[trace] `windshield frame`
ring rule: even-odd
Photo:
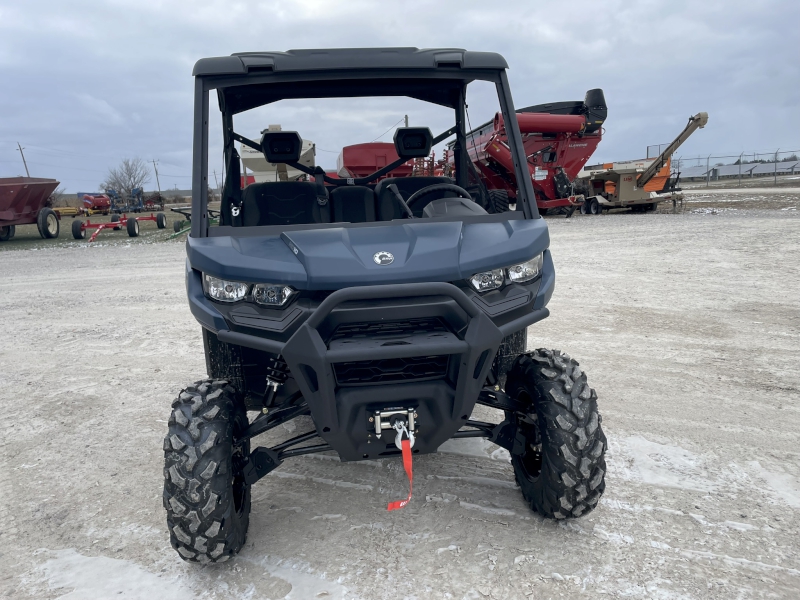
[[[514,163],[516,178],[521,184],[516,197],[524,219],[540,218],[535,201],[535,197],[527,166],[515,112],[505,69],[470,69],[464,68],[430,69],[403,68],[387,70],[368,69],[348,70],[341,69],[287,72],[260,72],[232,75],[199,75],[195,76],[192,187],[192,202],[191,237],[209,237],[208,198],[208,161],[210,92],[216,90],[222,119],[224,147],[233,144],[233,110],[225,110],[225,93],[232,88],[246,90],[243,86],[256,86],[253,91],[268,89],[271,84],[288,84],[275,87],[291,89],[291,83],[316,83],[319,87],[318,95],[302,97],[365,97],[377,94],[364,93],[371,89],[390,89],[392,80],[413,80],[422,83],[421,88],[424,92],[429,79],[431,96],[435,97],[436,83],[445,80],[461,86],[462,91],[453,104],[445,104],[426,98],[419,99],[454,108],[456,125],[456,140],[462,140],[463,151],[456,161],[456,173],[466,173],[469,158],[466,149],[466,126],[464,116],[465,102],[463,92],[469,83],[476,80],[488,81],[495,84],[500,109],[507,127],[509,149]],[[363,87],[353,83],[353,95],[326,94],[324,90],[337,87],[335,83],[345,80],[363,83]],[[275,97],[269,100],[244,109],[250,110],[285,98]],[[247,228],[236,227],[229,235],[237,234]],[[378,95],[409,96],[406,92]],[[465,217],[465,223],[482,217]],[[338,227],[348,227],[355,224],[339,223]],[[382,222],[378,225],[390,225],[395,222]],[[320,225],[307,225],[308,230]]]

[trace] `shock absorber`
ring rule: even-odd
[[[266,375],[266,389],[264,399],[264,407],[263,412],[268,412],[268,408],[272,403],[279,387],[285,383],[288,377],[288,366],[281,356],[268,359],[265,367]]]

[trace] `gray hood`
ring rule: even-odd
[[[449,282],[467,278],[474,273],[524,262],[549,247],[548,229],[544,219],[523,220],[519,219],[493,223],[429,222],[422,220],[367,227],[343,227],[290,231],[270,236],[187,238],[187,253],[194,268],[218,277],[239,281],[286,283],[298,289],[315,290],[331,290],[362,285],[440,281]],[[376,253],[390,253],[393,258],[389,264],[377,264],[373,258]]]

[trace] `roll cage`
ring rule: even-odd
[[[497,54],[472,52],[457,49],[419,50],[412,48],[388,49],[294,50],[284,52],[247,53],[199,60],[194,69],[195,85],[192,187],[192,213],[199,216],[192,219],[191,237],[209,236],[208,190],[209,92],[216,90],[222,119],[223,145],[227,164],[235,151],[234,142],[239,142],[259,150],[261,145],[235,132],[233,119],[236,114],[285,99],[352,97],[405,96],[455,109],[455,125],[435,138],[434,143],[440,143],[455,134],[453,149],[457,185],[465,186],[470,165],[466,142],[466,87],[471,82],[482,79],[495,85],[502,114],[508,129],[508,143],[520,188],[517,195],[518,209],[526,219],[539,218],[532,184],[527,174],[526,159],[516,119],[504,59]],[[325,182],[335,186],[359,184],[356,180],[338,180],[324,176]],[[399,165],[393,163],[361,180],[373,180]]]

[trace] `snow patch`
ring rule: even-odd
[[[149,600],[156,597],[160,600],[192,600],[197,597],[196,593],[180,581],[166,580],[130,561],[99,556],[95,557],[85,556],[72,549],[67,549],[54,552],[55,558],[49,559],[38,568],[45,578],[47,584],[51,590],[70,590],[58,597],[58,600],[83,600],[91,598],[117,598]]]
[[[457,439],[451,439],[445,442],[439,447],[438,452],[483,458],[509,463],[510,461],[510,455],[508,451],[482,438],[459,438]]]
[[[663,444],[651,441],[641,436],[630,436],[620,441],[621,453],[631,460],[633,467],[622,473],[623,477],[641,481],[649,485],[707,492],[714,491],[717,486],[710,481],[701,459],[694,454],[676,445]]]
[[[767,470],[757,461],[751,461],[748,464],[760,479],[762,479],[769,487],[773,493],[787,504],[793,508],[800,508],[800,484],[796,478],[785,471],[777,472]]]

